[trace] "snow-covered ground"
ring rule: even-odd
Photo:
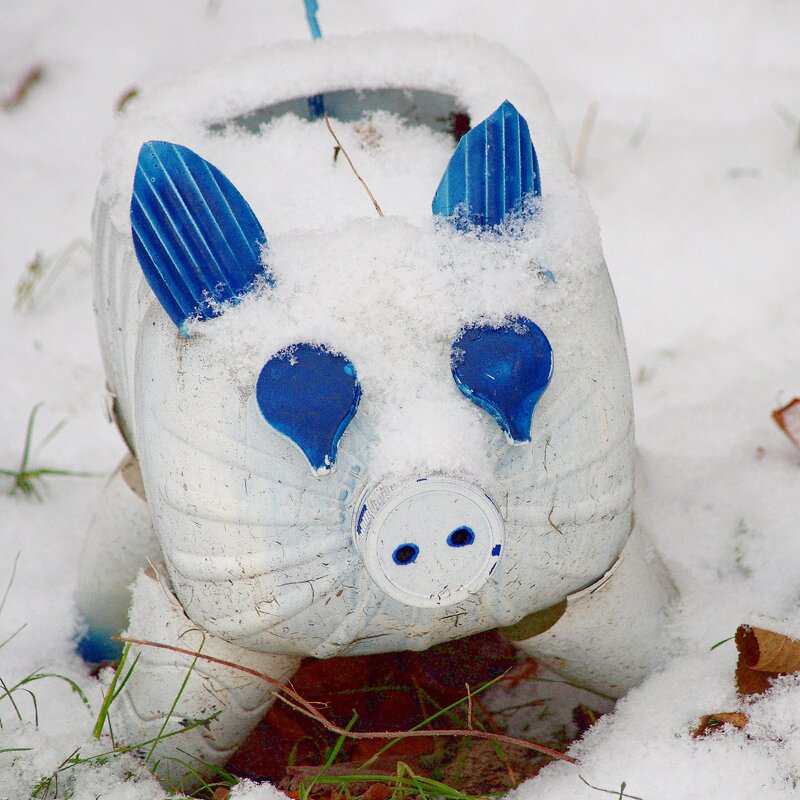
[[[640,457],[637,519],[651,532],[683,595],[678,625],[684,648],[572,748],[580,767],[556,763],[516,791],[521,800],[598,797],[577,775],[598,786],[645,798],[793,798],[800,771],[800,683],[792,678],[748,707],[749,728],[696,741],[689,736],[701,714],[742,708],[734,690],[734,643],[709,648],[758,615],[796,620],[800,603],[800,453],[774,425],[769,413],[800,392],[800,224],[800,5],[792,0],[722,0],[658,4],[620,0],[482,3],[457,1],[322,0],[319,18],[325,36],[404,28],[477,33],[505,44],[538,72],[573,146],[591,103],[598,111],[583,163],[584,180],[602,228],[606,258],[618,295],[631,359]],[[35,465],[107,473],[118,463],[124,447],[106,417],[85,247],[93,198],[101,169],[100,147],[115,123],[115,104],[132,87],[142,87],[253,46],[309,37],[301,0],[120,3],[6,0],[0,7],[0,95],[7,97],[30,66],[42,64],[43,77],[17,109],[0,112],[0,370],[0,467],[13,468],[21,456],[28,414],[40,402],[33,444],[63,419],[68,423],[31,462]],[[72,677],[85,689],[96,712],[101,692],[72,648],[77,619],[72,597],[80,545],[102,478],[52,477],[44,490],[44,502],[4,494],[11,481],[0,477],[0,600],[19,553],[14,580],[0,613],[0,643],[26,625],[0,652],[0,677],[9,685],[38,669]],[[38,778],[51,772],[78,747],[89,756],[93,717],[65,682],[53,677],[32,684],[38,707],[38,730],[30,696],[15,692],[23,724],[6,698],[0,701],[0,797],[27,798]],[[109,766],[76,768],[75,797],[156,798],[164,795],[153,780],[123,783],[124,767],[120,758]],[[38,251],[54,266],[30,302],[15,310],[18,283]],[[269,788],[242,788],[239,798],[272,797]]]

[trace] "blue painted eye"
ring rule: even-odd
[[[267,361],[259,376],[256,387],[256,400],[263,417],[273,428],[293,441],[307,458],[312,468],[319,473],[329,472],[335,463],[339,440],[355,414],[360,400],[361,390],[354,367],[347,358],[316,345],[301,343],[280,352]]]
[[[531,422],[535,406],[549,384],[553,368],[552,348],[546,335],[535,323],[525,318],[514,318],[501,327],[478,325],[465,329],[453,343],[451,353],[451,363],[454,380],[463,394],[490,414],[515,443],[530,441]]]
[[[447,544],[452,547],[462,547],[470,545],[475,541],[475,533],[468,526],[462,526],[451,532],[447,538]]]
[[[419,548],[416,544],[410,543],[405,543],[398,546],[393,553],[392,556],[393,561],[397,564],[403,566],[413,563],[416,559],[419,553]]]

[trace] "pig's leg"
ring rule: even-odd
[[[127,627],[131,598],[130,587],[140,570],[152,563],[158,566],[162,558],[145,498],[138,464],[133,456],[128,456],[109,478],[89,526],[80,559],[76,595],[77,604],[90,627],[78,645],[79,652],[88,661],[94,663],[117,658],[122,647],[109,638]]]
[[[612,697],[619,697],[640,682],[661,663],[674,644],[669,627],[671,605],[677,593],[664,566],[643,531],[635,528],[616,563],[601,580],[551,609],[531,615],[503,632],[522,650],[572,683]]]
[[[223,765],[257,724],[274,699],[273,688],[268,682],[233,668],[199,659],[193,665],[193,658],[161,648],[133,645],[124,666],[124,672],[138,659],[124,690],[111,706],[111,720],[115,736],[144,755],[149,766],[168,788],[188,790],[196,788],[199,776],[208,777],[211,771],[205,765]],[[141,573],[134,585],[130,624],[126,636],[195,651],[259,671],[282,683],[289,679],[299,664],[300,657],[252,652],[201,631],[188,617],[160,575],[151,568]],[[193,728],[192,722],[207,720]],[[152,742],[160,738],[151,753]]]

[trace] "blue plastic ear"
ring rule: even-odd
[[[465,329],[453,343],[451,353],[452,372],[457,385],[464,395],[492,415],[507,435],[516,443],[530,441],[532,416],[537,403],[549,384],[553,368],[552,348],[546,335],[536,324],[525,318],[514,318],[502,327],[476,326]]]
[[[186,147],[161,141],[150,141],[142,146],[139,154],[130,211],[134,248],[145,277],[159,301],[182,333],[186,336],[185,323],[191,317],[209,318],[218,315],[212,304],[226,301],[235,301],[253,287],[256,277],[262,275],[268,280],[261,258],[266,239],[262,228],[251,208],[231,182],[214,166]]]
[[[339,440],[355,414],[360,400],[361,390],[354,367],[347,358],[312,344],[301,343],[281,352],[269,359],[260,373],[256,387],[256,400],[263,417],[275,430],[291,439],[304,454],[316,473],[328,473],[335,463]]]
[[[501,223],[507,215],[520,210],[524,199],[529,196],[541,196],[541,189],[538,162],[526,121],[507,99],[494,113],[462,137],[444,173],[433,200],[432,207],[434,215],[451,216],[456,215],[458,219],[480,227],[490,227]]]

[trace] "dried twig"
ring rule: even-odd
[[[272,686],[277,699],[307,717],[314,720],[333,733],[353,739],[401,739],[408,738],[453,736],[485,739],[540,752],[552,758],[574,764],[576,760],[566,754],[537,743],[503,734],[494,733],[475,729],[469,730],[456,729],[393,731],[372,731],[366,732],[349,730],[336,724],[323,715],[315,705],[306,700],[289,685],[285,685],[271,677],[254,669],[192,650],[177,647],[167,644],[127,637],[111,637],[116,640],[133,644],[162,649],[225,666],[263,680]]]
[[[347,151],[341,143],[331,125],[327,112],[324,117],[324,119],[328,130],[335,141],[340,152],[344,155],[354,174],[362,185],[367,193],[379,217],[383,218],[384,215],[380,206],[366,183],[356,169]]]
[[[33,87],[41,81],[44,75],[44,67],[40,64],[35,64],[24,74],[13,91],[0,102],[0,108],[6,111],[10,111],[19,107],[25,100]]]
[[[129,102],[138,96],[140,90],[135,86],[131,86],[122,93],[116,102],[115,107],[115,111],[118,113],[122,112]]]
[[[644,798],[627,794],[623,792],[627,784],[623,781],[619,790],[612,790],[600,788],[589,783],[583,776],[579,775],[579,779],[590,788],[597,791],[613,795],[619,799],[626,798],[629,800],[644,800]]]

